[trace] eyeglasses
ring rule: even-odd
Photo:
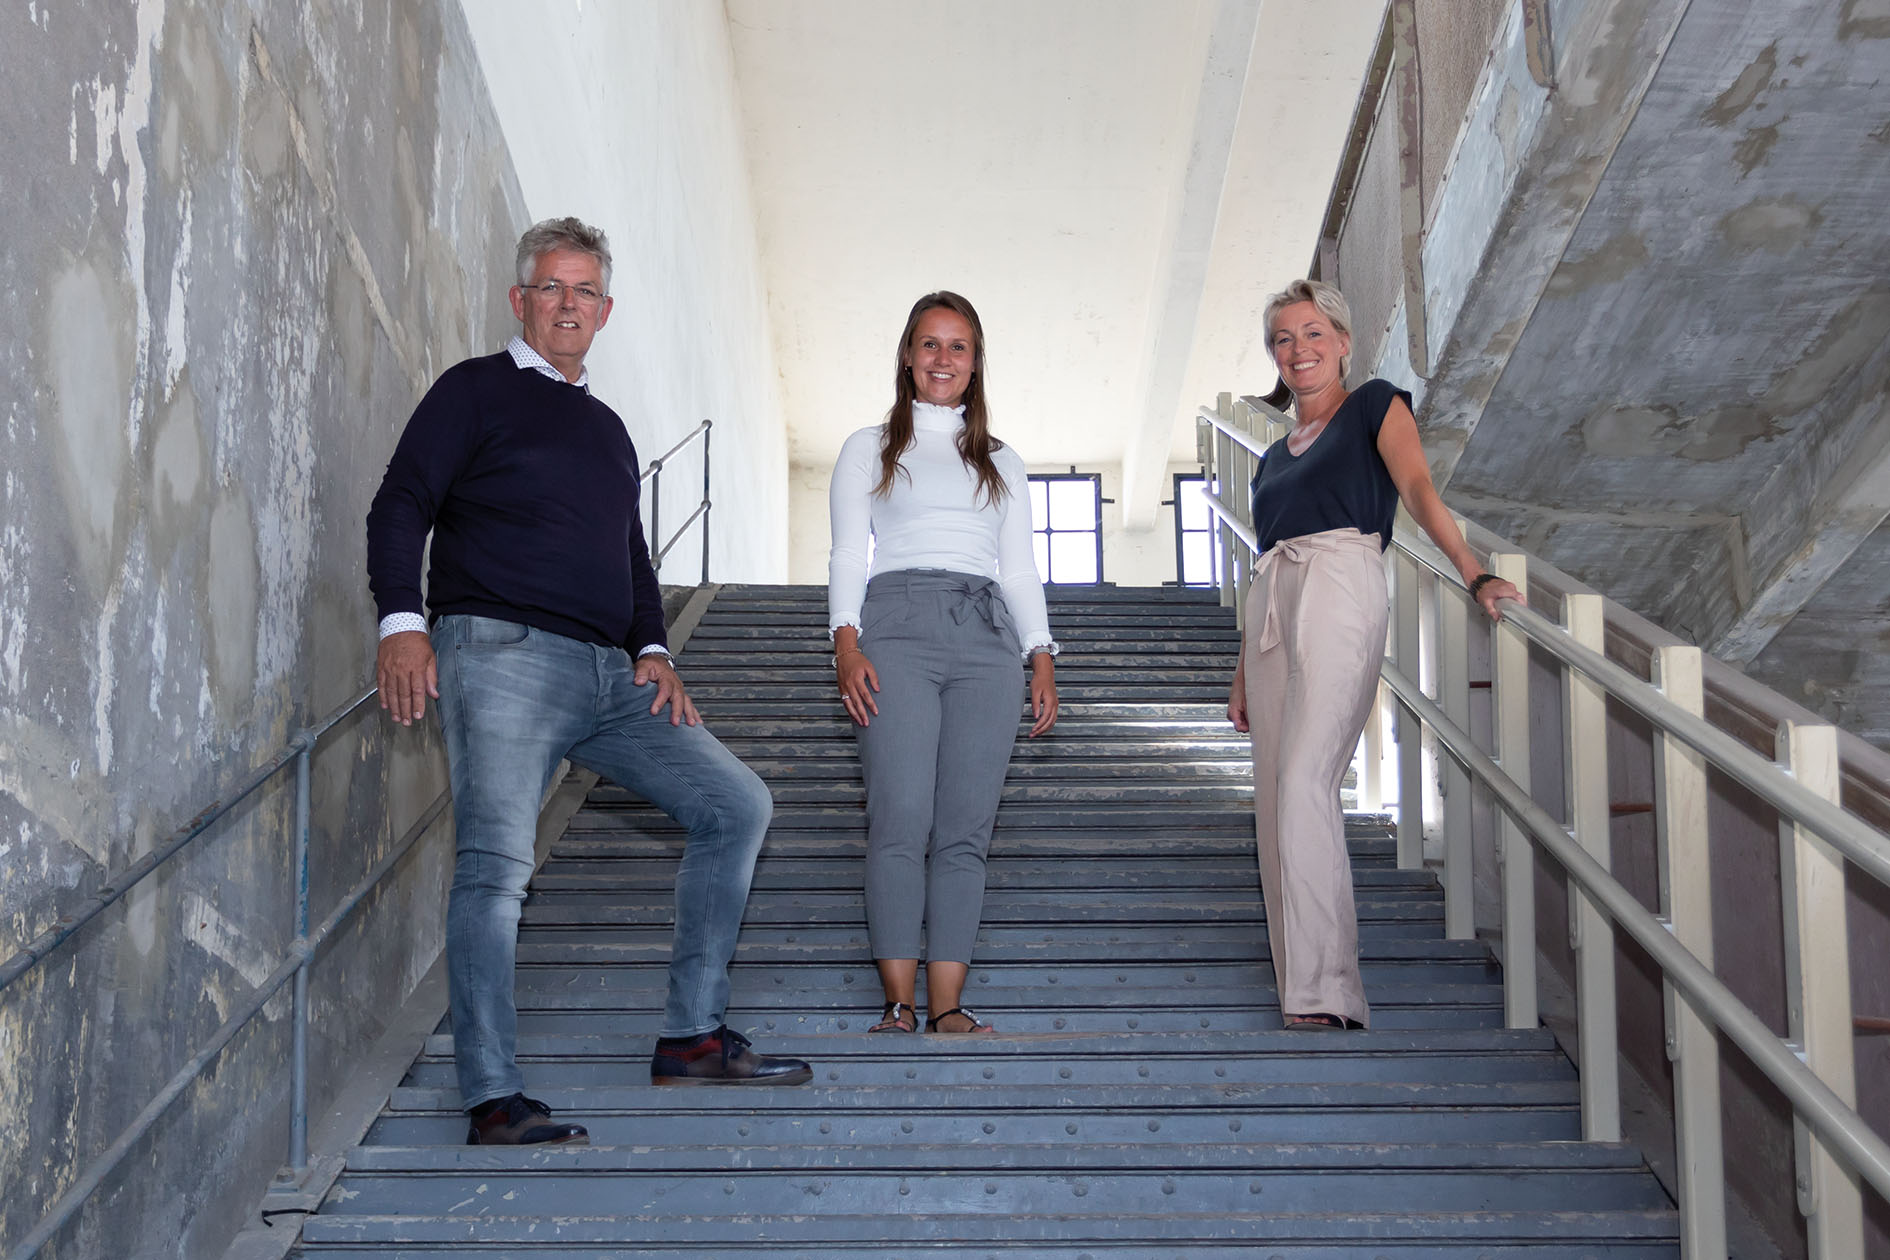
[[[568,291],[580,306],[594,307],[604,299],[605,295],[595,288],[587,284],[572,286],[553,280],[537,285],[520,285],[521,289],[538,293],[549,302],[555,304],[561,303],[564,294]]]

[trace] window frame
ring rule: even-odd
[[[1042,535],[1046,537],[1044,574],[1041,579],[1047,584],[1078,586],[1106,585],[1102,536],[1102,499],[1101,473],[1080,473],[1072,471],[1067,473],[1027,473],[1028,483],[1043,483],[1046,508],[1041,528],[1032,515],[1033,548],[1035,536]],[[1050,484],[1059,482],[1086,482],[1092,487],[1095,512],[1093,525],[1085,529],[1055,529],[1050,524]],[[1096,574],[1094,582],[1058,582],[1055,577],[1052,541],[1057,535],[1085,534],[1093,536]]]
[[[1222,559],[1219,536],[1219,521],[1211,509],[1206,508],[1208,523],[1205,528],[1193,529],[1184,526],[1182,505],[1184,495],[1198,495],[1202,492],[1196,488],[1208,485],[1206,473],[1174,473],[1172,499],[1174,510],[1176,565],[1176,585],[1183,588],[1214,589],[1219,587],[1219,572]],[[1205,534],[1209,540],[1210,573],[1205,581],[1188,581],[1185,540],[1189,534]]]

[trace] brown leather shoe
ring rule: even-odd
[[[653,1085],[702,1085],[717,1084],[800,1085],[812,1079],[812,1068],[804,1060],[757,1054],[745,1036],[725,1026],[693,1038],[659,1039],[652,1058],[651,1075]]]
[[[563,1144],[571,1145],[589,1145],[588,1132],[584,1126],[568,1122],[553,1122],[548,1106],[519,1092],[482,1106],[490,1107],[481,1114],[471,1116],[467,1143],[473,1145]]]

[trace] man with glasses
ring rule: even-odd
[[[688,835],[676,883],[675,928],[664,1019],[650,1070],[655,1084],[802,1084],[812,1077],[805,1061],[759,1055],[724,1022],[729,966],[772,801],[763,783],[704,729],[668,655],[659,587],[639,520],[639,461],[619,416],[591,395],[583,359],[611,313],[610,255],[604,233],[571,217],[535,224],[520,240],[511,306],[522,327],[502,353],[460,362],[441,376],[418,405],[399,442],[367,518],[369,579],[381,616],[377,674],[382,707],[403,726],[422,718],[428,696],[438,700],[454,802],[457,860],[449,904],[446,949],[458,1080],[472,1144],[587,1143],[585,1126],[552,1120],[548,1106],[526,1096],[516,1060],[515,956],[521,904],[533,868],[537,815],[551,773],[566,758],[638,793],[684,825]],[[429,531],[433,537],[424,606],[419,574]]]

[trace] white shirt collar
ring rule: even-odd
[[[962,425],[965,408],[962,404],[948,408],[915,399],[911,407],[915,430],[946,432],[954,432]]]
[[[562,383],[571,383],[589,393],[589,378],[588,367],[582,368],[578,380],[574,382],[567,382],[564,374],[542,357],[520,336],[515,334],[511,338],[506,348],[518,368],[533,370]]]

